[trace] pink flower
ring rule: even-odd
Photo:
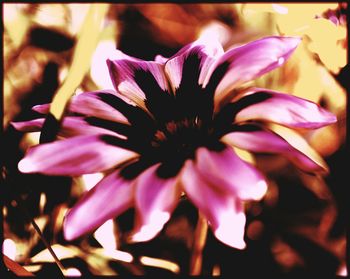
[[[51,175],[79,176],[84,174],[108,171],[107,175],[70,210],[65,218],[64,233],[66,239],[71,240],[95,229],[109,219],[117,216],[134,205],[136,211],[135,229],[132,237],[133,241],[146,241],[156,236],[169,219],[183,191],[207,219],[216,237],[225,244],[241,249],[245,247],[244,237],[245,219],[243,201],[260,200],[266,192],[267,186],[263,175],[256,169],[237,155],[233,146],[253,152],[283,154],[300,169],[309,172],[324,171],[327,167],[305,142],[304,147],[299,148],[268,128],[268,123],[275,123],[290,128],[303,128],[314,129],[336,122],[336,117],[312,102],[286,94],[254,87],[248,91],[240,90],[240,86],[282,65],[300,43],[300,38],[272,36],[261,39],[224,52],[219,43],[205,43],[199,40],[185,47],[169,59],[158,56],[155,61],[142,61],[119,52],[120,59],[107,62],[116,92],[104,90],[84,93],[73,97],[68,109],[68,114],[63,120],[59,134],[66,139],[44,144],[31,148],[19,163],[19,170],[25,173],[41,173]],[[21,131],[39,131],[43,124],[44,118],[12,124]],[[38,112],[47,113],[49,108],[49,104],[33,107]]]

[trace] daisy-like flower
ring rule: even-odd
[[[240,249],[245,247],[244,237],[245,217],[243,206],[244,201],[261,199],[267,190],[265,178],[254,166],[240,158],[233,147],[259,153],[282,154],[298,167],[306,172],[321,172],[327,169],[325,163],[296,132],[289,140],[271,129],[277,125],[287,130],[294,128],[315,129],[337,121],[335,116],[312,102],[286,94],[260,88],[240,89],[242,85],[282,65],[300,43],[300,38],[271,36],[229,50],[225,53],[218,42],[205,42],[200,39],[182,49],[169,59],[159,56],[153,61],[143,61],[118,52],[120,58],[107,63],[116,91],[108,90],[82,93],[72,98],[58,135],[62,140],[39,145],[30,149],[18,165],[21,172],[73,176],[105,171],[105,177],[93,188],[82,197],[66,216],[64,224],[64,235],[67,240],[71,240],[95,229],[109,219],[116,217],[132,206],[136,209],[135,227],[132,236],[133,241],[147,241],[156,236],[169,219],[183,192],[207,219],[216,237],[225,244]],[[20,131],[37,131],[42,128],[44,117],[32,121],[12,123]],[[49,111],[49,104],[34,106],[34,110],[44,114]]]

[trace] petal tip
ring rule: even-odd
[[[19,122],[12,122],[12,120],[9,124],[13,126],[16,130],[20,130],[21,126]]]
[[[71,223],[70,216],[69,217],[70,212],[68,212],[65,217],[63,223],[63,235],[65,240],[70,241],[71,241],[79,237],[80,236],[78,233],[78,232]]]
[[[74,234],[72,232],[71,233],[69,229],[65,229],[64,227],[63,231],[64,239],[67,241],[71,241],[75,239]]]
[[[229,215],[224,218],[221,223],[214,231],[214,235],[222,242],[227,245],[241,250],[245,249],[246,245],[245,241],[244,240],[244,230],[246,219],[245,214],[242,212],[237,214],[233,219],[232,217],[234,216],[229,216]],[[234,222],[235,226],[232,225],[232,221]]]
[[[302,41],[302,37],[296,36],[290,36],[288,37],[283,37],[284,40],[288,41],[289,44],[292,49],[296,48],[300,43]]]
[[[148,225],[144,225],[146,226],[143,226],[135,233],[130,237],[129,242],[133,243],[136,242],[146,242],[154,238],[158,233],[161,229],[162,228],[153,228],[155,227]]]
[[[35,165],[32,160],[31,160],[27,158],[23,158],[18,164],[18,168],[20,172],[25,173],[31,173],[36,171],[37,169]]]
[[[241,236],[237,236],[234,234],[228,234],[227,230],[224,230],[220,228],[218,228],[214,233],[217,238],[218,239],[223,243],[229,246],[237,249],[242,250],[246,248],[246,244],[242,237]]]
[[[260,200],[264,197],[267,191],[268,187],[266,181],[262,180],[260,180],[256,185],[253,190],[252,196],[253,200],[259,201]]]
[[[164,225],[170,218],[170,213],[166,212],[154,212],[151,217],[149,223],[145,224],[144,224],[138,229],[136,231],[131,237],[130,240],[132,242],[143,242],[148,241],[152,239],[163,229]]]
[[[70,228],[67,228],[66,225],[63,229],[64,240],[65,239],[67,241],[71,241],[77,238],[78,237],[74,234],[74,230],[73,232]]]
[[[50,108],[50,104],[42,104],[40,105],[36,105],[32,107],[32,110],[36,112],[41,114],[45,114],[48,113],[48,112]]]
[[[330,112],[329,113],[328,120],[329,124],[332,124],[337,122],[338,120],[336,115]]]

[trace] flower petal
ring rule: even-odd
[[[45,120],[44,118],[37,118],[39,119],[35,119],[27,121],[15,122],[11,122],[11,124],[15,129],[20,131],[23,132],[36,132],[40,131],[42,127]]]
[[[286,37],[272,36],[260,39],[232,49],[228,51],[217,60],[211,67],[205,80],[203,85],[206,86],[210,81],[217,68],[224,63],[229,63],[229,67],[215,91],[214,99],[216,107],[223,105],[220,103],[227,101],[226,99],[231,90],[246,82],[254,79],[282,65],[289,57],[298,45],[301,39],[297,37]]]
[[[175,97],[176,108],[169,112],[172,116],[172,119],[197,118],[204,121],[211,117],[212,105],[212,95],[209,94],[203,89],[201,84],[205,77],[210,66],[214,62],[215,57],[223,53],[222,47],[218,41],[214,40],[217,44],[209,44],[202,40],[198,40],[193,43],[183,48],[166,62],[165,67],[165,71],[171,84]]]
[[[84,135],[108,134],[116,136],[123,137],[123,136],[116,133],[110,130],[97,127],[90,125],[81,117],[65,117],[62,122],[58,135],[64,137],[68,137]],[[43,118],[40,118],[21,122],[10,122],[17,130],[24,132],[36,132],[40,131],[44,123],[45,119]]]
[[[162,229],[164,225],[169,219],[180,197],[180,190],[178,186],[176,177],[166,179],[159,177],[157,170],[160,164],[158,164],[149,168],[139,176],[136,183],[135,196],[136,210],[138,217],[139,224],[136,226],[135,233],[132,238],[133,241],[148,241],[158,234]]]
[[[232,195],[227,195],[227,193],[218,191],[218,189],[214,187],[200,174],[191,161],[187,161],[183,169],[182,176],[182,183],[185,191],[190,200],[194,203],[209,222],[213,229],[215,235],[219,240],[228,245],[240,249],[244,249],[246,245],[244,241],[244,229],[246,220],[241,202]]]
[[[164,64],[163,65],[167,62],[169,58],[167,58],[159,54],[155,57],[154,61],[160,64]]]
[[[72,98],[70,105],[68,107],[68,115],[78,113],[85,116],[84,121],[90,125],[95,126],[116,132],[116,133],[125,135],[125,131],[138,131],[142,134],[150,133],[153,135],[154,124],[154,119],[142,109],[130,100],[116,92],[103,90],[104,91],[86,92]],[[33,110],[38,108],[43,112],[40,107],[34,107]]]
[[[220,43],[216,40],[209,43],[202,40],[198,40],[184,47],[180,50],[166,62],[165,67],[165,71],[170,81],[172,86],[173,92],[176,92],[179,87],[181,83],[184,83],[183,79],[187,77],[189,73],[190,74],[188,78],[191,82],[196,84],[197,86],[203,83],[208,71],[210,65],[214,62],[215,58],[223,54],[224,52]],[[196,65],[190,65],[187,70],[184,70],[184,66],[189,57],[193,57],[193,56],[197,57]],[[197,76],[192,76],[195,74]]]
[[[235,122],[240,122],[252,120],[260,120],[273,122],[290,127],[314,129],[328,125],[337,121],[336,116],[312,102],[301,98],[284,93],[259,88],[255,88],[251,90],[256,93],[246,95],[236,102],[236,104],[243,103],[251,104],[238,111],[236,115]]]
[[[265,194],[267,189],[267,185],[261,173],[251,165],[243,161],[235,152],[231,147],[227,147],[222,151],[211,151],[203,147],[197,150],[195,165],[202,177],[212,185],[221,191],[229,194],[234,195],[243,200],[260,200]]]
[[[38,104],[40,105],[36,105],[32,107],[32,111],[33,110],[39,113],[43,114],[47,114],[49,112],[50,108],[50,104]]]
[[[92,116],[125,124],[129,124],[128,118],[128,111],[122,110],[125,106],[137,106],[132,101],[121,95],[111,90],[99,90],[101,91],[88,92],[82,93],[78,95],[72,97],[68,106],[67,109],[69,113],[77,113],[88,116]],[[32,108],[34,111],[45,114],[49,113],[50,104],[44,104],[42,105],[37,105]],[[114,100],[113,104],[109,101],[112,97]]]
[[[97,228],[109,219],[116,217],[132,206],[133,198],[133,186],[131,181],[123,179],[119,174],[119,172],[114,172],[104,178],[95,186],[81,198],[67,214],[64,221],[63,230],[65,239],[69,241],[78,237]]]
[[[102,91],[88,92],[77,95],[72,98],[68,108],[69,111],[89,116],[92,116],[121,123],[130,124],[127,118],[127,115],[123,114],[122,112],[105,101],[104,102],[103,96],[109,95],[117,99],[122,103],[126,104],[125,100],[121,99],[116,92],[104,90]]]
[[[51,175],[66,175],[75,176],[107,170],[127,160],[138,156],[135,152],[110,144],[103,140],[103,136],[89,136],[81,136],[57,141],[52,143],[42,144],[29,149],[25,157],[19,162],[18,167],[21,172],[26,173],[39,173]],[[123,141],[115,137],[115,140]]]
[[[86,135],[102,135],[107,134],[120,137],[121,138],[125,138],[124,136],[113,131],[106,129],[90,125],[86,122],[85,118],[81,117],[65,117],[62,123],[62,127],[60,128],[59,135],[60,135],[64,137],[68,137]]]
[[[245,125],[235,131],[227,134],[220,139],[227,144],[235,146],[242,149],[245,149],[252,152],[265,153],[282,154],[302,170],[309,172],[323,172],[328,170],[326,163],[324,161],[299,134],[287,128],[280,126],[278,128],[280,135],[266,129],[266,130],[256,126],[251,129],[251,125]]]
[[[134,101],[139,106],[146,109],[146,99],[149,99],[159,95],[169,94],[169,92],[167,80],[163,71],[163,65],[153,61],[144,61],[133,58],[120,52],[122,58],[115,60],[107,60],[107,63],[114,86],[118,92]]]

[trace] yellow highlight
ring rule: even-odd
[[[39,206],[41,214],[43,214],[44,210],[44,208],[46,204],[47,199],[45,193],[41,193],[40,195]]]
[[[97,247],[96,252],[99,252],[99,254],[116,260],[130,263],[133,261],[133,257],[130,253],[119,250],[113,249],[104,249],[98,248]]]
[[[58,90],[53,100],[50,111],[57,120],[61,119],[66,105],[76,89],[81,83],[90,66],[92,54],[93,54],[97,45],[99,38],[103,20],[110,4],[91,4],[88,14],[82,27],[82,29],[78,37],[78,41],[75,49],[71,66],[68,75],[63,84]]]
[[[336,112],[340,110],[344,110],[346,105],[346,92],[332,76],[327,69],[317,63],[304,47],[300,47],[295,52],[286,65],[286,71],[296,72],[298,77],[289,84],[285,83],[283,86],[282,91],[293,92],[293,95],[301,97],[317,103],[323,98],[327,99],[328,105],[328,109],[332,112]]]
[[[308,143],[299,133],[286,127],[276,124],[272,124],[272,123],[268,125],[271,130],[279,135],[287,141],[291,146],[305,154],[314,161],[324,168],[325,171],[328,172],[328,167],[326,163],[323,159]]]
[[[212,272],[212,276],[220,276],[221,274],[221,270],[219,265],[214,265]]]
[[[54,244],[50,246],[57,256],[59,260],[77,257],[88,260],[90,256],[96,255],[97,257],[102,255],[109,258],[125,262],[133,262],[133,257],[130,253],[114,249],[94,248],[89,249],[91,253],[90,255],[83,252],[78,248],[72,245],[68,245],[64,246],[59,244]],[[54,260],[47,248],[37,254],[31,258],[30,262],[32,263],[49,262],[54,263]]]
[[[238,156],[243,160],[253,165],[257,164],[256,163],[254,156],[249,151],[241,149],[235,146],[232,146],[232,147]]]
[[[243,5],[243,13],[247,12],[250,13],[269,12],[278,14],[298,15],[300,19],[308,17],[312,17],[315,15],[319,15],[329,9],[335,9],[338,7],[338,3],[324,3],[320,4],[310,3],[289,3],[291,4],[285,3],[264,4],[258,3],[250,4]]]
[[[285,3],[275,4],[246,4],[242,6],[242,19],[246,24],[251,25],[254,29],[268,28],[263,24],[255,24],[259,18],[265,22],[269,21],[265,16],[270,14],[274,15],[271,27],[275,27],[272,31],[276,32],[280,35],[291,36],[304,36],[308,38],[304,43],[310,51],[316,53],[328,69],[334,74],[338,74],[341,68],[345,66],[347,62],[347,49],[344,47],[347,34],[346,26],[336,25],[328,19],[322,18],[322,14],[328,10],[337,10],[339,3],[324,3],[320,4],[310,3],[293,3],[289,4]],[[259,32],[266,32],[263,29]]]
[[[180,268],[177,264],[166,260],[160,259],[144,256],[143,255],[140,259],[140,262],[145,265],[150,266],[167,269],[175,273],[179,273],[180,269]]]
[[[51,245],[52,250],[54,251],[59,260],[70,258],[78,256],[80,252],[78,248],[74,247],[73,245],[69,245],[63,246],[59,244],[53,244],[55,245]],[[33,263],[40,262],[50,262],[55,263],[54,259],[48,250],[49,249],[45,249],[37,254],[31,258],[31,262]]]
[[[17,4],[4,4],[3,17],[4,15],[4,26],[5,30],[9,36],[15,48],[19,47],[22,43],[29,28],[31,23],[30,22],[29,18],[25,16],[25,15],[20,9]]]

